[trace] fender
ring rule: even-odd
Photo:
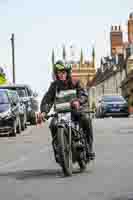
[[[66,127],[64,123],[58,123],[57,126],[59,128],[64,128],[65,130]]]

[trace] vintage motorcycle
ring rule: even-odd
[[[58,162],[62,169],[64,173],[64,175],[68,176],[72,176],[72,164],[77,162],[79,165],[81,171],[84,171],[86,168],[86,166],[89,161],[87,158],[86,154],[88,146],[86,139],[86,137],[82,129],[78,123],[78,122],[72,120],[72,112],[70,101],[76,97],[76,91],[74,90],[69,90],[65,91],[61,91],[56,97],[56,100],[54,108],[54,114],[49,115],[45,118],[49,119],[51,117],[56,117],[57,119],[57,133],[55,137],[53,139],[53,147],[55,148],[57,156],[56,158],[56,162]]]

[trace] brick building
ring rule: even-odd
[[[110,36],[111,50],[111,56],[115,56],[117,54],[122,54],[123,52],[123,33],[121,29],[121,26],[112,26],[111,29]]]

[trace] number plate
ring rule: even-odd
[[[111,111],[118,112],[121,110],[118,108],[114,108],[112,109],[111,110]]]
[[[68,121],[72,120],[71,119],[71,113],[59,113],[58,116],[59,121],[63,119],[63,120]]]

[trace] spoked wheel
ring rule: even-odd
[[[58,139],[59,149],[60,159],[60,163],[62,167],[64,174],[64,175],[68,176],[72,176],[72,158],[71,143],[71,138],[68,138],[68,134],[67,136],[66,132],[64,128],[59,128],[58,131]]]

